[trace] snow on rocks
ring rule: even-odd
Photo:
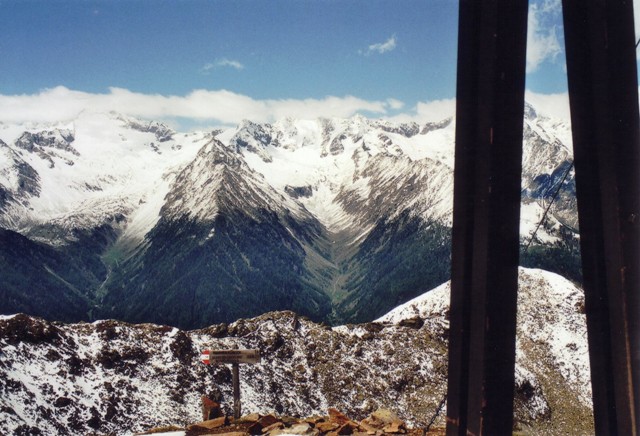
[[[429,421],[444,393],[444,354],[433,352],[432,342],[442,349],[442,339],[415,338],[415,330],[375,325],[368,327],[371,335],[363,341],[350,334],[351,326],[342,334],[287,311],[190,332],[150,324],[134,325],[112,321],[64,325],[22,315],[3,318],[0,322],[0,374],[0,406],[4,419],[0,424],[0,433],[26,432],[48,434],[74,434],[92,432],[124,434],[156,426],[179,425],[183,427],[199,419],[201,394],[222,398],[224,409],[229,412],[231,405],[231,371],[227,365],[206,366],[199,363],[199,351],[204,348],[259,348],[263,354],[261,364],[241,367],[241,387],[244,409],[264,414],[273,413],[301,416],[317,414],[334,405],[359,420],[383,405],[397,405],[403,408],[403,415],[417,422]],[[413,342],[420,348],[412,353],[407,350]]]
[[[555,432],[559,430],[552,425],[557,422],[558,414],[567,414],[565,425],[571,429],[570,434],[589,433],[592,425],[590,375],[583,291],[566,279],[556,274],[537,269],[519,268],[518,315],[516,349],[516,417],[525,426],[533,425],[536,420],[544,423],[545,432]],[[416,317],[431,322],[436,319],[446,322],[449,307],[450,281],[396,308],[376,321],[397,324]],[[576,401],[566,401],[569,394]]]
[[[0,409],[4,418],[0,424],[0,433],[24,432],[66,434],[93,432],[124,434],[159,426],[177,425],[180,429],[201,419],[201,395],[220,401],[225,414],[232,412],[231,373],[229,365],[202,365],[198,359],[201,349],[261,349],[261,363],[241,366],[240,379],[244,412],[304,417],[322,414],[332,406],[358,422],[380,408],[392,408],[408,426],[424,428],[430,424],[443,425],[446,384],[448,321],[448,285],[444,285],[393,311],[376,322],[330,328],[289,312],[276,312],[193,331],[182,331],[171,327],[146,324],[134,325],[111,320],[67,325],[21,315],[0,317]],[[581,311],[581,292],[566,280],[544,271],[520,269],[521,286],[516,377],[516,421],[519,428],[545,434],[587,434],[592,432],[584,315]]]

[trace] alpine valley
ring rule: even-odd
[[[24,313],[53,320],[72,322],[111,318],[132,322],[149,322],[185,328],[199,328],[277,310],[291,310],[320,323],[368,322],[416,296],[449,280],[455,118],[447,117],[432,123],[395,123],[356,116],[350,119],[282,120],[269,125],[245,121],[236,127],[205,132],[179,133],[160,123],[137,120],[120,114],[82,112],[76,119],[53,125],[0,125],[0,314]],[[576,213],[569,124],[549,118],[526,105],[523,169],[521,242],[525,247],[555,193],[560,192],[531,245],[521,253],[521,265],[554,271],[575,282],[580,282]]]

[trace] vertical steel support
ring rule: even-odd
[[[527,15],[528,0],[460,0],[457,78],[456,134],[452,258],[452,274],[447,411],[447,435],[512,434],[513,410],[519,233],[520,199]]]
[[[640,166],[640,145],[636,56],[632,0],[563,0],[564,19],[580,230],[581,246],[596,433],[600,435],[640,435],[640,402]]]

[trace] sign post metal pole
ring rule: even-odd
[[[232,363],[232,375],[233,379],[232,382],[233,386],[234,408],[234,419],[239,419],[241,415],[241,404],[239,382],[239,363]]]

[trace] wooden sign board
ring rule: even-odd
[[[256,349],[235,349],[231,350],[206,350],[202,353],[208,355],[208,362],[204,362],[204,358],[202,363],[226,363],[237,364],[241,363],[246,364],[255,364],[260,362],[260,352]]]
[[[256,349],[233,349],[229,350],[203,350],[201,354],[201,360],[203,364],[218,363],[228,363],[232,364],[233,389],[234,399],[234,418],[239,419],[241,415],[240,386],[239,377],[239,364],[255,364],[260,362],[260,352]]]

